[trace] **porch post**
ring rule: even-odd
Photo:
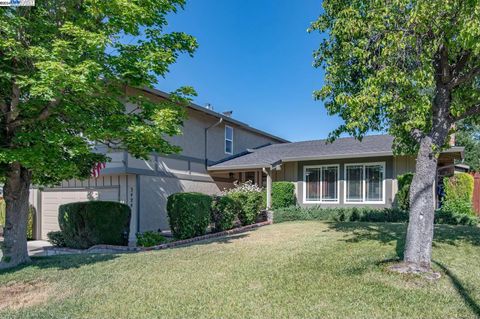
[[[267,181],[266,179],[267,184],[266,191],[267,192],[266,197],[266,209],[269,210],[271,209],[272,197],[272,182],[271,171],[270,169],[266,169],[264,168],[263,170],[267,176]]]

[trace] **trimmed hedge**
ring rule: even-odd
[[[445,209],[440,209],[435,212],[435,223],[440,224],[462,225],[475,226],[480,222],[476,216],[470,215],[463,213],[458,213],[454,211]]]
[[[65,239],[64,235],[62,231],[53,231],[48,233],[47,234],[48,240],[53,246],[58,247],[66,247]]]
[[[474,177],[467,173],[458,173],[452,176],[444,178],[444,185],[445,195],[442,201],[442,205],[440,209],[443,214],[447,214],[450,216],[454,216],[465,215],[474,217],[476,215],[472,203],[474,184]],[[458,218],[451,217],[457,220]]]
[[[396,206],[397,208],[401,210],[408,211],[409,209],[409,193],[414,174],[412,173],[405,173],[405,174],[397,176],[398,186],[398,191],[395,198]]]
[[[444,186],[445,194],[444,201],[460,200],[468,202],[471,202],[473,197],[474,183],[474,177],[467,173],[457,173],[452,176],[444,178]]]
[[[225,196],[232,198],[240,205],[241,209],[239,212],[238,217],[242,225],[249,225],[255,223],[258,215],[263,206],[263,196],[262,192],[256,192],[254,191],[250,192],[232,192]]]
[[[180,239],[186,239],[205,234],[210,223],[211,214],[212,198],[209,196],[204,194],[191,192],[192,193],[176,193],[169,196],[167,202],[167,209],[171,231],[175,238]]]
[[[101,201],[88,201],[86,202],[81,202],[65,204],[59,207],[59,225],[64,237],[65,245],[71,248],[85,249],[98,244],[123,245],[128,245],[128,240],[131,212],[129,206],[117,202]]]
[[[274,222],[277,223],[288,221],[303,220],[315,220],[347,222],[350,221],[377,222],[408,222],[408,213],[398,209],[383,209],[361,208],[354,207],[350,208],[320,208],[316,207],[312,208],[290,207],[283,209],[275,210],[274,215]]]
[[[274,222],[279,223],[288,221],[307,220],[316,220],[342,222],[353,222],[357,221],[364,222],[399,222],[404,223],[408,222],[408,212],[397,209],[386,208],[382,209],[362,208],[320,208],[316,207],[312,208],[290,207],[283,209],[275,210],[274,215]],[[479,221],[477,217],[460,214],[450,211],[444,211],[440,209],[435,212],[435,223],[441,224],[462,225],[476,225]]]
[[[235,220],[241,212],[242,209],[240,204],[232,198],[227,196],[217,196],[213,198],[212,205],[212,221],[214,224],[214,231],[218,231],[217,232],[230,229],[234,227]]]
[[[294,183],[289,182],[282,181],[278,182],[272,182],[272,209],[284,208],[296,205],[295,188]]]

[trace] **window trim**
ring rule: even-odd
[[[233,127],[229,126],[230,125],[225,125],[224,132],[224,153],[226,154],[233,155],[234,151],[234,140],[233,142],[234,136],[234,131]],[[230,139],[227,138],[227,128],[230,128],[232,133],[232,138]],[[227,141],[230,141],[232,146],[231,147],[231,152],[227,152]]]
[[[380,205],[385,204],[386,190],[386,162],[365,162],[363,163],[348,163],[344,164],[344,197],[343,195],[344,204],[350,205],[361,204],[375,204]],[[382,186],[382,201],[366,201],[366,166],[370,166],[377,165],[382,166],[383,171]],[[363,166],[362,193],[362,201],[347,201],[347,166]]]
[[[325,165],[304,165],[303,168],[303,203],[306,204],[320,204],[318,203],[327,204],[339,204],[340,202],[340,168],[340,164],[329,164]],[[317,168],[321,169],[324,167],[336,167],[337,173],[337,199],[335,200],[323,200],[322,197],[322,187],[320,187],[320,200],[307,200],[306,171],[310,168]]]

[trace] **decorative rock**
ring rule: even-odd
[[[96,245],[84,250],[60,247],[44,247],[45,256],[49,256],[71,254],[113,254],[128,253],[149,251],[166,249],[188,244],[191,243],[240,233],[264,226],[272,224],[271,220],[262,222],[237,228],[216,233],[213,233],[188,239],[170,242],[160,245],[149,247],[135,247],[125,246],[103,245]]]

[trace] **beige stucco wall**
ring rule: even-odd
[[[208,145],[207,156],[210,161],[217,161],[232,155],[225,153],[224,145],[225,141],[224,129],[226,125],[232,127],[234,131],[233,136],[234,154],[241,153],[247,149],[264,145],[268,143],[278,143],[278,140],[271,138],[249,130],[243,127],[225,120],[219,125],[208,130]],[[191,108],[186,108],[187,118],[184,122],[183,129],[183,134],[165,138],[173,144],[182,147],[181,155],[201,159],[205,159],[205,128],[206,128],[218,122],[219,118]],[[146,93],[132,88],[127,88],[127,94],[142,94],[154,101],[162,101],[162,98],[153,94]]]
[[[189,180],[176,178],[151,176],[140,176],[140,232],[159,229],[164,230],[169,229],[168,215],[166,209],[167,199],[170,194],[181,192],[198,192],[206,194],[217,194],[224,188],[229,186],[229,183],[193,179]]]

